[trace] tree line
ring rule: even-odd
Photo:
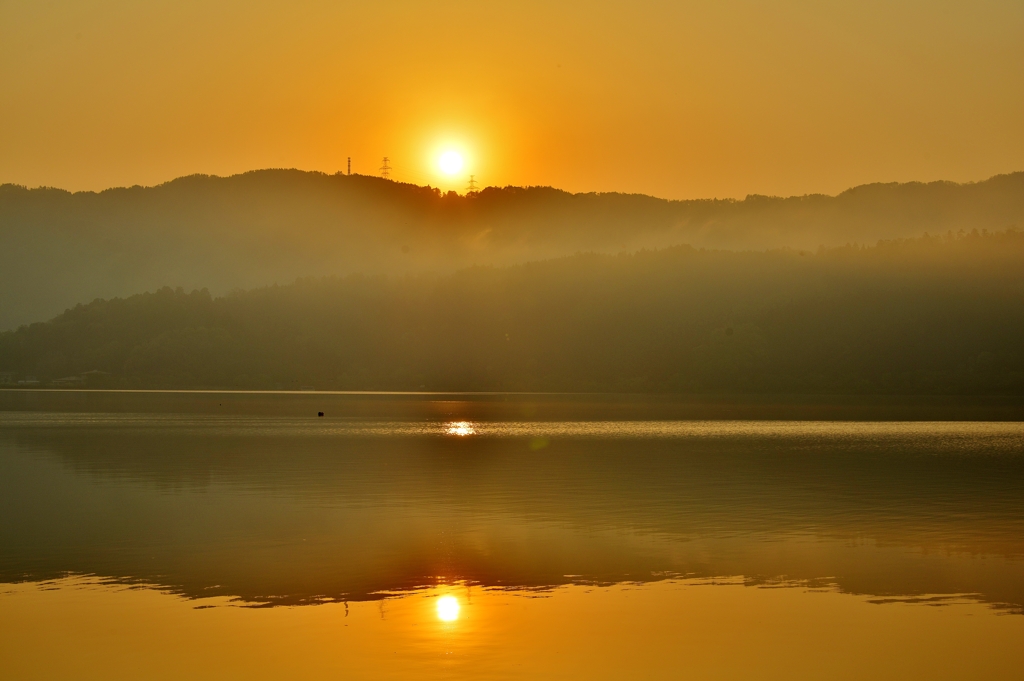
[[[699,393],[716,392],[777,393],[1021,394],[1024,385],[1024,232],[966,232],[816,250],[722,251],[682,246],[615,255],[590,253],[505,267],[472,267],[450,274],[320,276],[213,297],[207,290],[166,289],[79,305],[50,320],[0,334],[0,371],[16,377],[35,376],[42,385],[80,375],[82,385],[113,387],[386,390],[530,390]]]

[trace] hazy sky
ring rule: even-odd
[[[375,174],[384,155],[391,157],[395,178],[462,189],[469,172],[484,184],[548,184],[575,191],[630,191],[675,198],[835,192],[864,182],[948,179],[966,181],[1024,168],[1024,0],[870,0],[507,2],[176,0],[0,0],[0,181],[81,189],[155,183],[193,172],[228,174],[262,167],[295,167],[336,172],[352,157],[354,172]],[[468,166],[453,184],[436,174],[436,156],[450,146],[464,151]]]

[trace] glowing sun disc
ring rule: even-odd
[[[443,621],[448,622],[454,621],[458,618],[460,607],[458,600],[453,596],[447,595],[439,598],[436,605],[438,618]]]
[[[462,156],[458,152],[452,151],[445,151],[440,157],[438,161],[439,166],[442,172],[449,175],[453,175],[461,171],[464,164]]]

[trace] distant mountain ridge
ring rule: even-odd
[[[387,273],[450,272],[470,265],[507,265],[585,252],[612,253],[687,244],[700,248],[738,250],[803,249],[950,232],[1024,227],[1024,171],[965,185],[948,182],[862,185],[835,196],[768,197],[752,195],[743,200],[667,200],[641,195],[609,193],[574,194],[546,187],[489,187],[469,197],[367,176],[284,170],[261,170],[228,177],[193,175],[159,185],[73,193],[57,189],[0,185],[0,330],[49,318],[78,303],[169,287],[206,288],[217,294],[310,276]]]

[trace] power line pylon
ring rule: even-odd
[[[383,163],[380,169],[381,177],[384,179],[390,179],[390,172],[392,169],[389,164],[389,157],[384,156],[383,159]]]
[[[478,190],[474,175],[470,175],[470,178],[466,190],[467,194],[470,193],[476,193]]]

